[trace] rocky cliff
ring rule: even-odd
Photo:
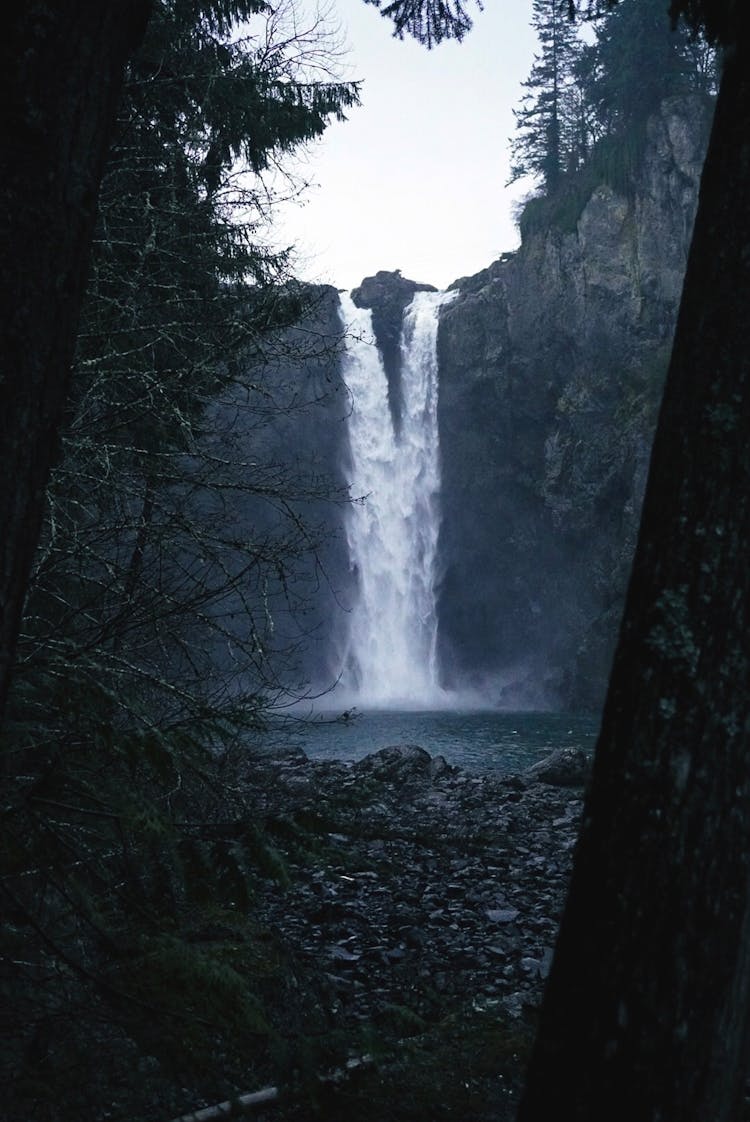
[[[597,707],[602,700],[633,548],[661,385],[666,370],[696,205],[712,106],[698,97],[667,100],[649,124],[643,160],[627,195],[601,184],[590,193],[574,216],[527,232],[519,252],[505,255],[478,275],[455,282],[456,299],[443,308],[439,337],[441,454],[443,476],[440,605],[441,656],[448,683],[493,681],[493,694],[499,702]]]
[[[649,124],[643,158],[625,193],[600,182],[560,207],[534,205],[535,222],[523,221],[523,245],[476,275],[454,282],[455,299],[442,306],[438,339],[442,525],[439,543],[439,656],[445,686],[477,688],[489,702],[507,706],[597,709],[602,703],[633,551],[661,387],[668,360],[690,239],[712,106],[698,96],[668,100]],[[337,359],[343,341],[335,290],[324,287],[306,320],[279,343],[279,360],[265,363],[260,390],[282,409],[260,426],[253,419],[245,438],[255,457],[285,464],[295,478],[293,512],[306,533],[291,542],[296,578],[272,582],[275,641],[295,651],[300,675],[321,689],[331,685],[338,671],[356,580],[345,543],[343,487],[347,472],[349,399]],[[416,291],[433,287],[380,271],[351,293],[357,306],[371,308],[373,327],[388,378],[390,407],[397,432],[400,418],[400,337],[404,310]],[[286,523],[265,493],[233,515],[262,535],[284,537]]]

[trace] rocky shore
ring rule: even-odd
[[[353,1036],[365,1025],[383,1026],[390,1041],[421,1037],[453,1017],[484,1016],[507,1032],[532,1022],[549,968],[579,823],[588,764],[582,753],[565,750],[520,776],[502,777],[468,774],[413,745],[384,748],[354,764],[314,761],[297,752],[253,763],[254,807],[270,832],[284,839],[287,854],[296,835],[324,839],[324,858],[291,860],[290,883],[283,894],[269,882],[256,902],[258,918],[281,937],[304,967],[319,972],[323,1003],[338,1029]],[[491,1066],[479,1096],[489,1112],[467,1110],[466,1118],[505,1117],[498,1107],[498,1074]],[[326,1118],[337,1117],[330,1106]]]

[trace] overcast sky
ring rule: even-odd
[[[305,194],[303,205],[289,206],[275,216],[276,237],[298,245],[298,275],[349,289],[379,269],[400,269],[406,277],[443,288],[457,278],[477,272],[519,242],[511,211],[514,200],[530,187],[505,189],[509,173],[509,139],[514,129],[513,108],[518,106],[522,82],[528,75],[537,43],[530,26],[531,0],[487,0],[486,11],[476,13],[474,28],[462,44],[444,43],[429,52],[411,40],[393,40],[389,22],[361,0],[335,0],[350,49],[346,76],[362,80],[362,107],[350,110],[348,122],[332,124],[321,141],[312,146],[301,174],[313,184]]]

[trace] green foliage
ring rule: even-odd
[[[423,1017],[407,1006],[387,1003],[383,1007],[381,1011],[381,1021],[389,1025],[399,1036],[409,1036],[418,1035],[424,1032],[427,1026],[426,1022]]]
[[[696,33],[704,33],[709,42],[729,46],[735,42],[743,27],[743,21],[747,16],[746,6],[737,3],[733,0],[671,0],[670,15],[673,20],[681,16],[685,19],[689,27]],[[746,21],[743,28],[747,30]]]
[[[206,5],[199,0],[173,4],[162,1],[156,8],[145,44],[132,63],[130,90],[139,120],[141,106],[158,104],[160,131],[170,149],[176,146],[187,156],[190,172],[196,175],[209,195],[214,194],[238,159],[256,173],[265,169],[273,159],[322,134],[331,117],[344,120],[344,111],[358,102],[355,85],[321,80],[310,81],[299,61],[291,62],[296,45],[274,40],[273,24],[267,18],[275,10],[260,2],[226,5],[220,20],[206,14]],[[261,14],[266,19],[255,40],[251,21],[249,38],[231,38],[239,22]],[[154,83],[159,85],[158,103],[151,94]],[[154,116],[147,120],[149,131],[153,130]]]
[[[543,194],[532,196],[524,205],[518,217],[519,229],[524,239],[536,232],[551,229],[557,229],[564,233],[571,233],[575,231],[578,220],[597,182],[593,176],[580,174],[574,177],[565,178],[554,193],[550,195]]]
[[[79,343],[73,402],[61,460],[49,491],[49,513],[29,599],[17,689],[33,706],[35,727],[61,736],[64,714],[74,736],[105,735],[107,726],[145,736],[144,746],[157,751],[161,729],[221,740],[262,725],[262,711],[276,682],[272,594],[291,612],[294,565],[315,550],[320,537],[300,511],[332,488],[326,479],[301,480],[290,470],[257,450],[250,465],[231,446],[231,411],[253,419],[255,441],[284,408],[265,384],[264,356],[279,347],[279,331],[298,320],[313,299],[287,275],[287,257],[259,244],[269,190],[254,174],[309,139],[356,101],[356,87],[329,81],[326,43],[304,38],[301,22],[289,38],[290,12],[255,3],[184,3],[157,3],[142,49],[131,65],[116,141],[104,179],[92,274]],[[252,540],[240,540],[231,528],[230,504],[239,510],[256,500],[268,509]],[[52,709],[44,700],[51,681],[80,700]],[[99,688],[110,691],[102,712],[94,703]],[[295,408],[319,391],[297,390]],[[222,414],[215,405],[220,390],[228,403]],[[237,19],[252,20],[235,39]],[[230,653],[217,672],[217,650]]]
[[[640,120],[622,136],[604,136],[593,148],[590,160],[589,177],[609,186],[617,193],[628,198],[632,198],[635,187],[637,173],[640,168],[646,141],[646,120]]]
[[[272,1032],[261,1004],[251,988],[248,979],[215,955],[173,936],[160,935],[141,939],[137,953],[126,961],[117,964],[111,973],[112,984],[127,993],[130,1002],[127,1015],[128,1026],[150,1054],[178,1073],[210,1068],[217,1045],[216,1036],[220,1036],[220,1047],[234,1051],[241,1040],[246,1049],[257,1038],[267,1038]],[[140,1011],[144,1006],[152,1008],[155,1019],[164,1027],[159,1032],[153,1020],[144,1020]]]
[[[621,0],[596,22],[594,43],[585,44],[577,39],[570,23],[561,24],[560,7],[551,0],[536,0],[533,17],[542,49],[525,84],[528,90],[516,115],[518,131],[511,144],[514,158],[511,181],[523,175],[535,175],[543,190],[524,205],[519,222],[522,235],[550,227],[572,232],[591,191],[603,182],[624,196],[632,193],[645,146],[648,120],[666,97],[693,92],[713,95],[718,85],[718,56],[704,41],[691,37],[683,27],[671,28],[661,0]]]
[[[555,189],[562,173],[573,157],[571,146],[570,109],[575,61],[583,49],[567,12],[558,0],[534,0],[532,21],[539,40],[540,53],[536,56],[529,76],[523,84],[527,92],[522,99],[520,108],[515,112],[517,132],[511,144],[513,158],[510,183],[527,174],[541,178],[548,192]]]
[[[1,1082],[20,1097],[5,1104],[14,1116],[51,1120],[89,1115],[97,1097],[103,1111],[122,1085],[121,1117],[137,1118],[145,1108],[132,1073],[145,1064],[170,1116],[179,1112],[173,1080],[211,1097],[270,1078],[279,1030],[302,1032],[294,971],[264,933],[254,931],[248,916],[259,881],[289,882],[283,839],[270,838],[248,808],[239,751],[261,733],[277,682],[274,606],[295,607],[294,566],[318,546],[319,534],[303,519],[304,504],[329,492],[327,480],[301,481],[270,455],[268,431],[283,408],[264,363],[313,298],[288,275],[288,258],[261,245],[270,190],[259,176],[357,102],[357,87],[332,80],[327,45],[289,11],[252,0],[159,0],[142,48],[130,67],[114,145],[104,177],[96,241],[62,455],[48,494],[48,515],[33,575],[3,746],[3,814],[0,818],[0,904],[7,922],[0,945]],[[241,539],[234,510],[259,496],[272,513]],[[253,430],[252,461],[232,448],[231,419],[240,412]],[[321,391],[297,386],[295,408]]]
[[[662,0],[620,0],[617,6],[597,27],[593,51],[595,61],[586,93],[603,135],[627,137],[634,131],[642,131],[648,118],[666,97],[699,89],[713,90],[717,75],[708,58],[690,37],[683,26],[671,27]]]
[[[472,20],[466,5],[462,0],[392,0],[384,4],[382,0],[364,0],[381,10],[382,15],[391,20],[394,26],[394,34],[400,38],[409,35],[429,48],[447,39],[461,40],[472,29]],[[556,0],[560,13],[571,21],[577,18],[593,20],[612,8],[619,0]],[[704,7],[705,0],[674,0],[673,7],[683,9]],[[481,11],[482,3],[477,0],[477,6]],[[702,12],[697,18],[704,19]],[[731,0],[722,0],[727,4]]]
[[[277,1061],[298,1049],[298,1036],[318,1033],[316,999],[271,934],[252,925],[252,902],[262,880],[284,887],[290,877],[284,843],[278,831],[273,841],[245,803],[245,779],[229,757],[217,757],[200,744],[166,743],[168,738],[111,734],[106,741],[91,738],[62,750],[32,745],[24,773],[5,785],[5,812],[0,823],[0,897],[6,922],[0,940],[0,1025],[4,1042],[0,1076],[21,1097],[10,1100],[17,1116],[57,1119],[77,1117],[91,1106],[99,1070],[106,1085],[100,1090],[105,1104],[122,1077],[117,1064],[132,1069],[139,1056],[156,1065],[147,1085],[192,1087],[192,1095],[225,1098],[227,1086],[244,1089],[273,1079]],[[66,1064],[84,1065],[85,1078],[67,1088]],[[100,1055],[96,1074],[89,1069],[92,1049]],[[124,1115],[139,1118],[142,1102]],[[131,1097],[137,1102],[141,1089],[134,1084]]]
[[[522,1074],[533,1040],[533,1027],[525,1020],[510,1022],[498,1011],[481,1011],[471,1008],[456,1010],[431,1024],[423,1023],[421,1032],[414,1033],[416,1015],[410,1010],[392,1006],[383,1021],[377,1046],[378,1063],[360,1069],[345,1081],[323,1088],[316,1109],[306,1111],[305,1119],[318,1118],[330,1122],[344,1122],[356,1117],[360,1122],[449,1122],[460,1118],[462,1122],[511,1121],[515,1115]]]
[[[641,165],[646,139],[645,121],[640,128],[633,128],[626,136],[603,136],[593,147],[584,165],[578,170],[561,177],[555,191],[534,195],[526,201],[518,216],[519,228],[523,238],[540,231],[555,229],[565,233],[574,233],[583,210],[597,187],[606,185],[623,197],[632,198],[636,187],[637,175]]]
[[[461,40],[472,27],[472,21],[465,3],[461,0],[390,0],[384,4],[379,0],[364,0],[381,10],[382,15],[393,22],[395,36],[403,38],[407,33],[429,49],[445,39]],[[477,0],[477,6],[481,9],[481,3]]]

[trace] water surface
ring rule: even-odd
[[[353,761],[386,746],[406,743],[417,744],[433,755],[443,755],[448,762],[470,771],[509,774],[521,771],[560,747],[578,747],[593,751],[599,724],[598,716],[587,714],[445,710],[429,712],[369,710],[346,722],[327,715],[305,722],[292,721],[279,735],[285,743],[297,744],[313,759]]]

